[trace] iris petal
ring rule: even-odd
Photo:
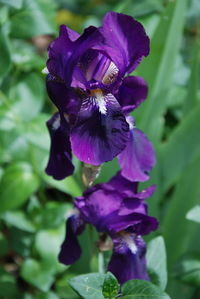
[[[86,163],[95,165],[99,165],[104,162],[112,160],[116,156],[125,148],[129,135],[129,130],[128,125],[117,101],[112,94],[103,95],[99,89],[94,95],[84,100],[81,106],[76,123],[71,132],[71,141],[73,153],[77,156],[78,159]]]
[[[101,34],[105,37],[104,45],[105,44],[108,52],[113,61],[119,69],[122,75],[125,73],[129,73],[133,71],[141,61],[143,57],[149,55],[149,40],[142,25],[131,17],[126,15],[113,12],[108,12],[104,18],[103,25],[100,29]]]
[[[90,26],[84,30],[84,32],[74,43],[73,51],[70,56],[70,60],[68,57],[68,63],[64,70],[64,74],[65,82],[70,85],[72,81],[73,77],[73,72],[77,64],[80,60],[83,54],[87,52],[88,50],[93,48],[94,45],[102,42],[103,38],[98,29],[99,28],[93,27],[95,26]]]
[[[155,153],[153,147],[151,143],[142,131],[138,130],[137,128],[133,128],[130,132],[130,137],[127,143],[127,145],[123,152],[120,153],[118,157],[119,163],[121,167],[121,172],[124,177],[131,181],[135,181],[139,182],[141,181],[145,181],[149,179],[149,175],[148,174],[155,164]]]
[[[142,25],[131,17],[126,15],[113,12],[106,13],[103,23],[103,26],[99,28],[92,26],[88,27],[81,36],[80,36],[75,32],[63,25],[60,28],[60,34],[58,38],[49,45],[49,58],[47,62],[47,67],[50,73],[51,74],[63,80],[67,84],[74,87],[87,88],[87,81],[92,79],[103,82],[105,84],[111,84],[117,77],[120,81],[125,73],[130,73],[135,69],[144,56],[147,56],[149,52],[149,40]],[[96,58],[91,60],[86,59],[88,66],[83,73],[87,76],[85,81],[81,70],[86,56],[91,56],[91,52],[95,53]],[[81,64],[80,69],[78,64]]]
[[[119,103],[122,107],[123,113],[127,114],[134,110],[135,109],[146,99],[148,91],[147,84],[145,80],[143,78],[134,76],[129,76],[124,79],[122,84],[119,89],[117,97]]]
[[[68,28],[64,25],[63,24],[60,28],[59,37],[55,40],[49,45],[48,52],[49,58],[47,62],[47,67],[50,74],[60,78],[60,79],[64,80],[64,71],[67,66],[70,56],[71,56],[74,49],[74,44],[73,40],[77,38],[79,34],[77,34],[70,29]]]
[[[102,184],[102,188],[107,191],[109,192],[111,190],[118,190],[119,193],[123,195],[121,196],[128,197],[137,197],[137,190],[138,184],[139,183],[135,182],[134,183],[128,180],[124,177],[122,175],[120,170],[115,176],[111,178],[111,180],[107,183]]]
[[[76,208],[80,211],[83,218],[86,222],[93,224],[96,228],[97,230],[102,231],[109,231],[109,228],[107,226],[107,218],[109,218],[112,213],[116,213],[117,214],[119,209],[121,205],[122,199],[116,190],[108,193],[106,191],[101,189],[101,186],[99,186],[99,189],[97,189],[93,192],[90,194],[84,194],[84,197],[82,197],[76,198],[75,203]]]
[[[46,79],[46,83],[48,94],[53,103],[54,103],[61,112],[71,116],[71,117],[75,118],[78,112],[79,105],[80,101],[80,99],[72,89],[68,88],[67,88],[66,84],[57,78],[49,74]]]
[[[78,242],[77,235],[81,234],[84,228],[84,224],[80,217],[78,215],[74,215],[70,217],[69,217],[66,223],[66,235],[64,241],[61,246],[61,249],[59,255],[59,261],[64,264],[67,265],[73,264],[76,260],[78,260],[81,254],[81,250],[80,246]]]
[[[129,181],[124,178],[119,173],[107,183],[99,184],[87,189],[83,194],[83,196],[75,199],[75,206],[80,212],[85,221],[94,225],[98,231],[106,232],[110,234],[121,231],[126,229],[130,229],[136,233],[143,235],[148,233],[156,229],[158,225],[158,223],[156,219],[147,215],[147,206],[143,199],[152,194],[154,187],[150,187],[138,193],[137,194],[135,183]],[[128,185],[131,188],[131,183],[133,191],[127,192]]]
[[[104,221],[104,223],[102,222],[101,226],[107,227],[108,232],[110,233],[119,232],[123,230],[129,229],[133,232],[139,235],[146,235],[153,231],[157,229],[158,225],[158,221],[153,217],[143,214],[144,212],[143,210],[142,213],[135,213],[132,209],[132,214],[129,210],[126,215],[120,215],[117,213],[110,214]],[[141,210],[142,206],[138,208]]]
[[[136,237],[125,233],[124,235],[114,238],[113,242],[114,244],[113,253],[110,261],[108,265],[108,270],[114,274],[118,280],[120,284],[122,284],[129,280],[136,279],[149,280],[148,274],[147,272],[146,261],[145,257],[146,247],[145,243],[142,238],[138,236]]]
[[[62,123],[61,125],[61,120],[59,114],[60,113],[57,113],[53,115],[53,117],[47,122],[47,126],[50,134],[51,140],[50,156],[49,159],[48,164],[46,168],[46,173],[51,176],[53,176],[54,179],[61,180],[68,176],[72,174],[74,170],[74,167],[71,160],[72,156],[71,155],[71,148],[69,138],[69,128],[67,122],[63,120],[64,124]]]

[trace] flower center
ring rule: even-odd
[[[107,110],[106,105],[106,103],[104,99],[103,91],[100,89],[93,89],[91,90],[90,91],[90,95],[91,99],[95,101],[99,108],[99,110],[102,114],[106,114]]]
[[[79,69],[80,68],[88,82],[95,82],[95,81],[103,83],[105,85],[109,85],[113,83],[116,79],[119,72],[119,70],[115,64],[106,56],[103,54],[98,52],[98,51],[90,49],[85,52],[82,56],[78,64]]]
[[[122,238],[125,243],[126,243],[128,247],[134,255],[135,253],[136,255],[137,250],[138,250],[136,245],[133,239],[130,234],[124,231],[121,231],[119,234]]]
[[[111,61],[109,66],[104,76],[103,75],[102,83],[108,85],[108,84],[112,84],[115,81],[118,74],[119,70],[113,62]]]

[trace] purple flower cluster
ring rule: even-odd
[[[149,40],[142,25],[131,17],[123,14],[108,12],[104,18],[102,26],[98,28],[91,26],[80,35],[62,24],[59,37],[49,45],[48,73],[46,83],[49,96],[59,111],[47,122],[51,140],[50,155],[46,171],[50,175],[56,179],[60,180],[72,174],[74,170],[72,162],[72,153],[82,162],[96,166],[100,165],[117,157],[121,170],[107,183],[99,184],[87,189],[82,196],[75,199],[74,204],[77,212],[67,220],[66,237],[62,245],[59,257],[60,261],[65,264],[72,264],[79,258],[81,251],[77,237],[84,229],[86,222],[91,224],[100,232],[105,233],[113,240],[113,253],[107,269],[115,274],[121,284],[130,279],[148,279],[145,258],[146,246],[141,236],[149,233],[157,228],[158,224],[156,219],[147,215],[147,205],[145,201],[154,191],[154,185],[138,193],[138,183],[148,180],[150,171],[155,164],[155,155],[152,145],[143,132],[136,128],[134,119],[129,114],[145,100],[148,91],[146,83],[143,78],[129,75],[149,52]]]
[[[74,263],[80,257],[81,249],[76,238],[84,229],[86,222],[94,225],[97,231],[106,233],[113,239],[113,253],[107,269],[117,276],[119,282],[122,283],[130,279],[136,278],[141,279],[148,279],[146,268],[145,257],[146,246],[141,236],[149,233],[157,228],[158,224],[156,219],[147,215],[147,206],[144,200],[154,193],[155,186],[152,186],[140,192],[137,192],[138,183],[129,181],[121,175],[121,171],[107,183],[98,184],[86,190],[81,197],[76,198],[74,203],[77,210],[77,213],[70,217],[67,222],[67,231],[65,239],[62,245],[59,257],[59,261],[67,265]]]

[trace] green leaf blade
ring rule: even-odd
[[[11,61],[10,48],[9,41],[7,35],[4,31],[3,28],[0,27],[0,50],[1,48],[0,63],[1,67],[0,68],[0,79],[4,77],[8,72],[10,69],[11,65]]]
[[[94,273],[89,273],[91,274],[82,275],[72,278],[69,282],[72,288],[81,296],[86,299],[104,299],[104,297],[102,293],[102,289],[105,277],[105,275],[104,274]]]
[[[12,209],[14,209],[22,205],[28,198],[28,197],[38,189],[39,185],[38,177],[34,174],[31,167],[28,163],[22,162],[16,162],[7,167],[4,173],[0,182],[1,202],[0,209],[0,213]]]
[[[148,245],[147,256],[146,255],[147,260],[147,264],[148,270],[154,274],[155,274],[158,281],[158,286],[163,290],[165,290],[167,283],[167,278],[166,259],[166,251],[165,247],[164,240],[161,236],[159,236],[150,241]]]
[[[198,205],[196,206],[189,211],[186,215],[186,218],[189,220],[191,220],[195,222],[200,223],[200,205]]]
[[[124,299],[170,299],[170,297],[159,288],[148,281],[138,280],[133,280],[129,281],[122,286],[122,294],[123,294],[121,298]]]
[[[145,102],[136,114],[138,120],[137,124],[139,128],[144,129],[151,140],[158,141],[160,138],[163,126],[162,117],[167,106],[167,91],[169,90],[172,80],[175,60],[179,50],[180,46],[188,0],[176,0],[178,1],[169,2],[163,14],[151,41],[151,52],[149,56],[139,69],[139,75],[143,76],[147,81],[150,87],[149,96],[149,100]]]
[[[172,184],[177,182],[177,181],[185,171],[188,166],[198,155],[200,151],[199,135],[200,129],[200,124],[199,120],[200,116],[200,104],[196,108],[191,111],[175,129],[171,134],[168,141],[161,146],[160,150],[161,158],[159,162],[162,169],[162,181],[163,185],[162,187],[164,192],[173,185]]]
[[[21,275],[26,281],[35,286],[41,290],[45,292],[48,291],[54,279],[51,272],[48,267],[40,262],[37,261],[33,259],[26,259],[22,265],[21,271]]]
[[[129,281],[125,283],[122,287],[122,299],[165,299],[169,299],[171,298],[158,287],[154,285],[150,282],[145,280],[129,280]]]
[[[183,257],[176,266],[175,271],[175,277],[182,282],[195,287],[199,287],[200,285],[200,257],[199,253],[194,253],[192,254],[188,254],[188,255]]]
[[[188,211],[195,205],[199,203],[200,186],[199,182],[200,172],[200,156],[198,156],[188,167],[176,186],[173,195],[171,199],[171,203],[167,211],[162,225],[163,227],[163,234],[166,244],[168,255],[168,266],[171,271],[175,261],[186,251],[191,244],[194,232],[196,232],[196,225],[186,219],[186,215]]]
[[[39,0],[27,0],[22,2],[23,4],[20,10],[19,10],[12,16],[11,21],[11,35],[12,37],[25,39],[44,34],[52,34],[55,30],[55,26],[53,21],[54,15],[54,5],[55,5],[53,1],[48,1],[50,2]]]

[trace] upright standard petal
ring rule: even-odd
[[[84,228],[84,223],[81,218],[77,215],[72,215],[74,216],[69,217],[66,223],[66,235],[64,240],[61,246],[61,249],[58,257],[60,262],[66,265],[68,265],[72,264],[77,260],[78,260],[81,254],[81,249],[77,239],[77,235],[81,234]]]
[[[78,63],[78,66],[83,73],[85,77],[88,82],[88,86],[90,89],[92,85],[97,84],[97,86],[99,82],[103,84],[104,84],[106,88],[108,85],[112,84],[116,81],[118,74],[119,71],[115,64],[112,62],[110,58],[99,51],[91,49],[88,49],[81,57]]]
[[[123,14],[112,12],[108,12],[104,18],[103,25],[100,31],[106,40],[104,42],[107,47],[110,47],[109,54],[112,60],[120,70],[121,74],[129,73],[133,71],[137,66],[143,57],[149,55],[149,39],[145,32],[144,28],[141,24],[131,17]]]
[[[63,30],[69,39],[73,42],[77,40],[80,36],[80,34],[74,31],[70,28],[64,25],[59,26],[61,27],[61,30]]]
[[[101,89],[92,91],[94,93],[83,101],[76,123],[71,132],[71,141],[73,153],[77,156],[78,159],[86,163],[94,165],[98,165],[111,160],[121,152],[125,148],[129,135],[129,127],[121,110],[120,106],[112,94],[103,95]]]
[[[127,114],[134,110],[135,109],[146,99],[148,91],[147,83],[146,82],[143,78],[134,76],[130,76],[125,78],[124,78],[123,82],[118,91],[117,97],[118,101],[121,106],[124,113]]]
[[[147,272],[146,261],[145,257],[146,247],[145,243],[141,237],[132,234],[126,233],[122,233],[124,234],[119,235],[113,239],[114,246],[113,251],[113,255],[112,253],[111,259],[108,265],[108,270],[114,274],[118,280],[120,284],[122,284],[131,279],[136,279],[149,280],[148,274]]]
[[[69,59],[71,56],[74,49],[74,42],[73,42],[78,36],[78,34],[77,34],[70,29],[65,26],[66,25],[62,25],[61,24],[60,29],[59,37],[55,40],[49,45],[48,52],[49,58],[47,62],[47,67],[50,74],[60,78],[60,79],[64,80],[64,77],[65,69],[67,66]]]
[[[143,57],[148,55],[149,51],[149,40],[142,25],[131,17],[126,15],[113,12],[108,12],[103,21],[103,26],[99,28],[93,26],[87,27],[81,36],[80,36],[75,32],[63,25],[60,28],[60,32],[59,37],[50,44],[49,49],[49,58],[47,62],[47,67],[50,74],[58,77],[70,86],[82,88],[86,90],[88,88],[87,81],[93,79],[98,81],[102,81],[106,86],[116,81],[121,81],[121,80],[125,73],[129,73],[134,70]],[[94,61],[94,56],[96,57]]]
[[[148,174],[155,164],[156,160],[155,159],[155,153],[153,147],[151,143],[148,139],[143,132],[134,127],[130,131],[130,137],[127,143],[125,150],[119,154],[118,158],[121,169],[121,174],[126,178],[131,181],[135,181],[139,182],[141,181],[145,181],[149,179],[149,175]]]
[[[88,50],[93,49],[96,44],[101,44],[103,41],[103,37],[97,28],[93,26],[89,26],[91,27],[86,28],[81,36],[74,42],[73,47],[73,51],[70,56],[70,59],[68,59],[68,63],[66,68],[65,69],[64,74],[65,82],[69,85],[70,85],[73,79],[74,73],[77,77],[77,80],[75,80],[76,85],[78,82],[78,79],[80,79],[81,83],[84,84],[84,79],[80,71],[77,72],[77,67],[81,62],[81,58]],[[72,87],[77,87],[75,84],[75,86]]]
[[[63,117],[62,123],[59,113],[57,113],[53,115],[53,117],[47,122],[47,126],[50,134],[51,140],[50,155],[47,167],[46,168],[46,173],[51,176],[53,176],[53,178],[57,180],[61,180],[68,176],[69,176],[73,173],[74,169],[74,167],[71,160],[72,159],[70,142],[69,137],[69,127],[67,123]]]

